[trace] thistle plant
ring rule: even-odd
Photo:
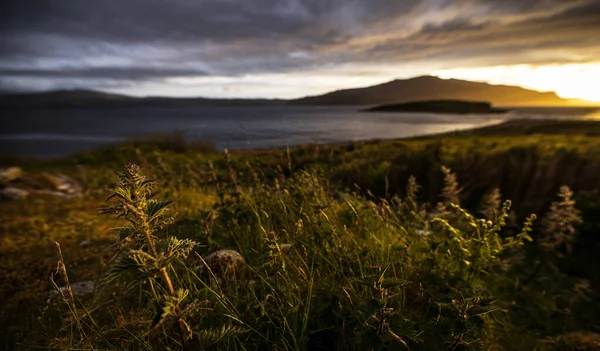
[[[115,257],[106,277],[105,284],[126,275],[133,278],[129,285],[136,285],[148,280],[152,288],[153,294],[156,304],[160,307],[151,325],[155,328],[169,318],[175,319],[179,325],[181,341],[185,349],[190,329],[182,318],[182,303],[189,293],[185,290],[175,288],[169,272],[172,264],[179,259],[185,259],[191,252],[196,243],[190,240],[181,240],[172,237],[160,242],[156,235],[159,231],[174,222],[174,216],[167,214],[172,201],[168,199],[159,200],[154,198],[157,181],[146,179],[140,167],[134,164],[127,164],[123,173],[118,174],[120,181],[115,188],[110,189],[111,194],[106,201],[116,200],[112,206],[101,210],[103,214],[112,214],[127,221],[128,225],[116,229],[119,235],[118,240],[115,245]],[[166,288],[167,296],[161,296],[154,288],[156,276],[161,277]]]
[[[119,238],[115,246],[115,255],[119,255],[128,248],[134,251],[147,252],[151,258],[158,259],[159,255],[156,246],[155,232],[172,223],[175,217],[167,216],[168,206],[172,204],[172,200],[157,200],[152,198],[157,182],[153,180],[147,180],[141,172],[141,168],[134,164],[128,164],[124,172],[118,174],[120,181],[115,188],[110,189],[111,193],[107,200],[116,199],[116,203],[110,207],[102,209],[102,214],[113,214],[130,222],[127,226],[116,228]],[[175,290],[166,267],[161,267],[160,272],[170,293],[174,294]],[[132,259],[136,255],[131,255]]]

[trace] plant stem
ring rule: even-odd
[[[143,224],[146,229],[144,233],[146,241],[150,249],[152,255],[156,258],[158,258],[158,253],[155,246],[154,241],[151,234],[151,231],[146,224],[146,221],[144,220]],[[167,285],[170,295],[174,295],[175,293],[174,287],[167,271],[166,267],[161,268],[161,273],[165,282]]]
[[[165,267],[161,269],[161,272],[169,290],[170,295],[174,295],[175,293],[174,287],[171,280],[166,268],[167,267]]]
[[[146,241],[148,245],[153,256],[156,258],[158,257],[158,253],[151,234],[151,230],[149,228],[145,219],[143,219],[143,224],[145,229],[144,233]],[[188,350],[188,346],[184,323],[180,318],[178,318],[179,332],[182,343],[183,350]],[[175,290],[169,275],[166,267],[162,267],[161,272],[164,280],[167,285],[169,292],[171,296],[175,295]]]

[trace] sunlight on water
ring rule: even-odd
[[[599,110],[593,111],[585,116],[584,118],[588,120],[600,120],[600,108]]]

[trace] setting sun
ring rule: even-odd
[[[600,81],[600,62],[592,63],[535,66],[531,65],[519,65],[453,69],[436,71],[432,73],[442,78],[451,78],[484,81],[494,84],[518,85],[525,88],[543,91],[554,91],[561,97],[567,99],[579,99],[594,102],[600,102],[600,90],[598,86]]]

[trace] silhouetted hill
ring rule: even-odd
[[[65,90],[61,91],[55,91],[35,93],[17,94],[4,95],[0,96],[0,106],[5,107],[42,107],[65,106],[85,106],[89,104],[96,104],[100,103],[107,104],[121,104],[134,100],[132,98],[122,95],[102,93],[93,91],[83,90]]]
[[[263,99],[215,99],[198,97],[184,98],[160,97],[137,97],[86,90],[68,90],[21,94],[0,95],[0,108],[72,108],[157,107],[231,106],[272,105],[288,104],[293,105],[375,105],[394,104],[411,101],[434,100],[452,100],[487,101],[496,106],[560,106],[591,105],[591,103],[579,100],[568,100],[560,98],[553,92],[540,92],[512,86],[496,85],[452,79],[446,80],[430,76],[424,76],[403,80],[396,80],[379,85],[369,87],[336,91],[324,95],[307,97],[293,100]]]
[[[290,101],[291,104],[306,105],[379,105],[421,100],[440,100],[444,99],[459,100],[487,101],[497,106],[561,106],[573,104],[573,101],[560,98],[553,92],[540,92],[513,86],[497,85],[453,79],[442,79],[431,76],[424,76],[403,80],[397,80],[374,86],[363,88],[341,90],[318,96],[307,97]]]
[[[480,102],[456,100],[428,100],[426,101],[419,101],[396,104],[382,105],[367,109],[364,111],[371,112],[424,112],[439,113],[462,114],[469,114],[473,113],[478,114],[505,113],[507,110],[493,108],[488,102]]]
[[[92,108],[149,107],[183,107],[206,106],[222,106],[280,104],[284,102],[280,100],[254,99],[223,99],[191,98],[151,97],[136,97],[85,90],[63,90],[48,92],[4,95],[0,96],[0,108],[75,108],[79,107]]]

